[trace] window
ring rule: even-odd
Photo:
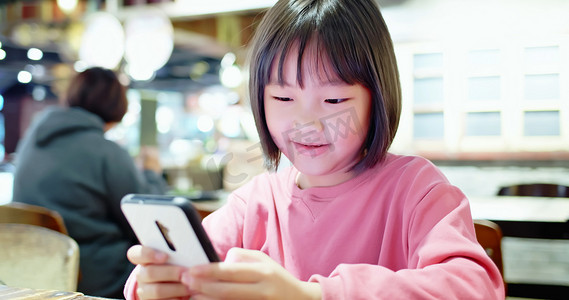
[[[501,117],[500,112],[471,112],[467,113],[466,120],[466,136],[497,136],[501,135]]]
[[[430,78],[415,78],[414,83],[414,100],[416,105],[427,104],[431,104],[442,103],[444,98],[443,95],[443,77],[432,77]]]
[[[468,101],[487,101],[500,100],[501,94],[500,96],[501,81],[499,76],[488,76],[484,77],[472,77],[468,78]]]
[[[569,118],[563,116],[569,116],[569,85],[562,84],[569,78],[569,38],[551,36],[538,41],[531,40],[489,41],[467,45],[430,42],[420,43],[396,44],[397,53],[403,92],[403,107],[401,124],[393,147],[394,151],[411,151],[419,153],[438,153],[515,152],[533,152],[566,151],[569,140]]]
[[[524,113],[524,136],[560,136],[560,120],[559,111],[529,111]]]
[[[524,99],[528,100],[559,99],[560,95],[560,85],[559,74],[529,74],[524,76]]]
[[[413,130],[413,137],[416,139],[431,140],[443,140],[444,136],[444,81],[442,72],[443,68],[443,57],[442,53],[422,53],[420,54],[415,54],[413,58],[413,70],[414,74],[413,85],[413,101],[414,107]]]
[[[443,113],[416,113],[414,116],[414,138],[421,139],[442,139],[444,136],[444,122]]]

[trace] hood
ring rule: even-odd
[[[35,143],[39,146],[43,146],[48,144],[59,137],[80,131],[96,130],[97,131],[103,132],[104,123],[101,118],[91,113],[79,108],[55,108],[53,109],[49,109],[41,116],[36,125]]]

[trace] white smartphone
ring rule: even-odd
[[[169,254],[169,263],[187,267],[219,261],[218,256],[201,224],[201,219],[188,198],[177,196],[171,196],[128,194],[121,200],[121,209],[141,244]]]

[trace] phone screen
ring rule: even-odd
[[[201,225],[201,221],[198,214],[193,207],[189,199],[177,196],[161,196],[129,194],[122,199],[121,206],[123,212],[141,244],[167,253],[170,258],[169,263],[189,267],[200,264],[219,261],[218,257],[205,231]]]

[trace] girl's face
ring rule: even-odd
[[[324,60],[317,60],[312,47],[306,50],[302,63],[303,87],[297,83],[297,49],[293,48],[284,61],[283,70],[284,85],[279,85],[277,68],[278,57],[273,64],[270,82],[266,85],[264,93],[264,106],[268,128],[273,139],[281,151],[301,173],[296,183],[302,188],[336,185],[353,177],[353,173],[348,170],[359,161],[361,147],[367,135],[371,106],[371,93],[360,84],[350,85],[342,81],[328,71],[333,69]]]

